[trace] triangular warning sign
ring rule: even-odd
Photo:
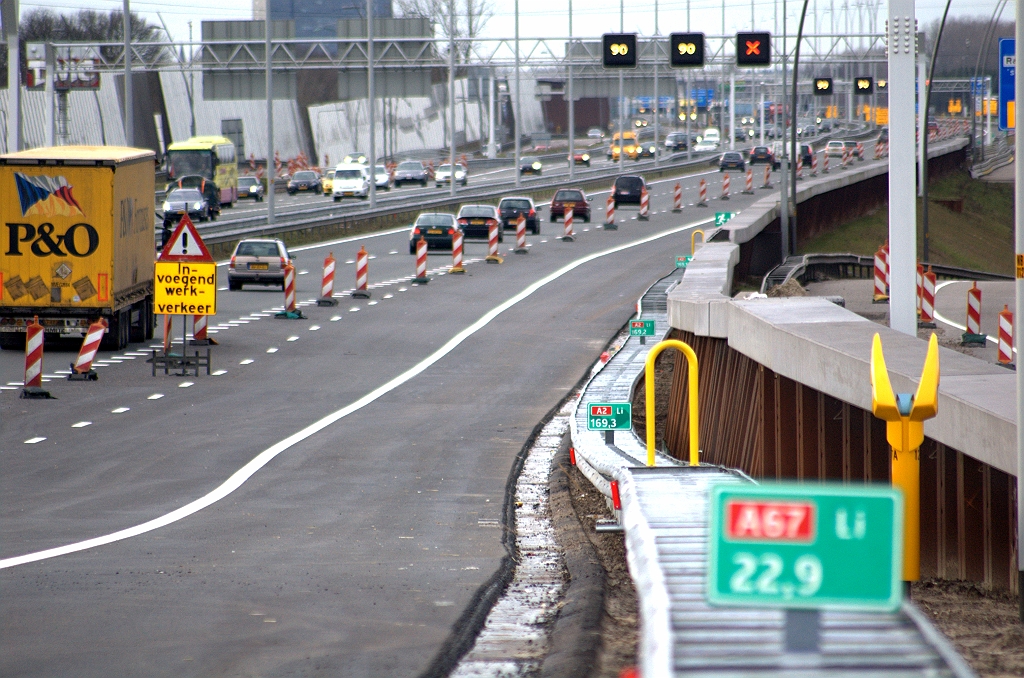
[[[158,260],[163,261],[177,261],[210,262],[214,261],[191,220],[186,213],[182,218],[159,255]]]

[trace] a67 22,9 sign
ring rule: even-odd
[[[631,430],[631,403],[627,402],[620,403],[588,403],[588,430]]]
[[[708,559],[707,600],[712,604],[762,607],[879,610],[895,610],[902,601],[902,497],[890,488],[787,485],[755,486],[720,485],[712,488]]]

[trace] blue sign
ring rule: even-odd
[[[695,89],[690,92],[691,99],[696,99],[697,105],[700,108],[706,108],[714,98],[715,89]]]
[[[1015,39],[1004,38],[999,40],[999,127],[1000,131],[1006,131],[1014,127],[1010,119],[1013,114],[1015,95]]]

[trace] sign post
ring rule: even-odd
[[[630,430],[632,425],[631,403],[627,402],[619,403],[588,403],[588,430],[605,430],[605,442],[610,445],[614,445],[614,431],[619,430]]]
[[[706,598],[711,605],[786,609],[786,648],[788,652],[818,652],[819,610],[824,609],[871,611],[894,611],[902,604],[903,501],[899,492],[889,488],[828,485],[767,484],[758,486],[729,484],[712,487]]]

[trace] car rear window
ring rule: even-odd
[[[240,187],[246,187],[250,186],[257,185],[257,180],[253,177],[241,177],[237,180]]]
[[[615,184],[616,188],[631,190],[640,188],[644,182],[638,177],[620,177],[616,179]]]
[[[418,162],[410,161],[408,162],[402,162],[398,167],[398,169],[408,171],[418,171],[422,170],[422,165]]]
[[[729,161],[734,161],[741,160],[740,154],[735,152],[731,152],[724,154],[723,158]]]
[[[279,256],[279,251],[276,243],[268,242],[247,242],[243,241],[238,246],[235,256],[274,257]]]
[[[494,218],[494,208],[489,206],[465,206],[460,210],[459,215],[461,217],[479,217]]]
[[[298,172],[294,175],[294,179],[300,181],[310,181],[315,180],[316,176],[315,172],[307,171],[301,171],[303,172]]]
[[[530,201],[523,199],[507,199],[501,201],[500,206],[501,208],[514,209],[530,209]]]
[[[198,190],[190,189],[176,189],[169,194],[167,198],[168,201],[199,201],[203,199],[201,194]]]
[[[363,177],[363,173],[361,170],[351,169],[346,170],[338,170],[335,175],[335,179],[359,179]]]
[[[559,201],[584,201],[585,199],[580,191],[568,190],[561,190],[556,193],[554,200]]]
[[[421,215],[416,222],[416,226],[437,227],[445,227],[452,226],[452,219],[450,215]]]

